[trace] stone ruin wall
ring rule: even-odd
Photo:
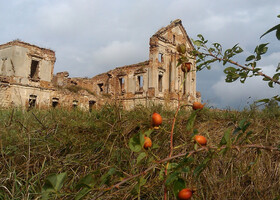
[[[94,101],[95,97],[91,94],[86,93],[86,91],[80,91],[75,93],[55,87],[52,82],[53,78],[53,72],[55,60],[56,60],[54,51],[48,49],[42,48],[17,40],[1,45],[0,46],[0,107],[18,107],[27,108],[34,103],[34,106],[38,108],[59,107],[72,107],[78,102],[81,108],[89,109],[89,101]]]
[[[178,101],[178,91],[182,91],[181,103],[186,104],[195,101],[200,101],[200,93],[196,91],[196,82],[195,59],[191,57],[189,60],[192,64],[192,71],[187,74],[187,78],[185,84],[181,87],[185,74],[176,66],[179,56],[175,47],[179,44],[186,44],[188,49],[192,49],[193,47],[180,20],[175,20],[169,25],[156,32],[150,39],[149,60],[141,63],[116,68],[105,73],[100,74],[91,78],[70,78],[68,72],[60,72],[53,76],[53,69],[55,61],[55,53],[51,50],[46,49],[18,41],[14,41],[0,46],[0,89],[1,107],[6,107],[15,105],[23,107],[27,107],[33,102],[32,97],[36,97],[36,107],[40,108],[49,107],[66,107],[68,108],[79,107],[83,109],[93,109],[108,103],[117,103],[122,105],[126,109],[130,109],[140,104],[146,106],[154,104],[163,104],[170,108],[176,108]],[[38,72],[30,72],[30,65],[32,69],[33,62],[38,63],[39,63]]]

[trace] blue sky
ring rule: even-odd
[[[97,74],[107,71],[116,67],[148,60],[149,44],[149,38],[159,29],[169,24],[171,20],[181,19],[186,30],[190,37],[195,39],[197,34],[203,34],[211,43],[218,42],[228,49],[237,43],[244,48],[244,56],[238,57],[238,62],[242,63],[245,57],[254,51],[255,46],[261,43],[270,42],[269,50],[260,63],[264,72],[271,75],[280,61],[280,42],[276,40],[273,33],[260,40],[260,35],[280,21],[276,16],[280,14],[280,0],[214,0],[210,1],[202,0],[136,0],[20,0],[0,0],[0,18],[1,32],[0,43],[5,43],[12,40],[17,39],[43,47],[55,50],[57,59],[55,66],[55,72],[68,71],[72,77],[91,77]],[[250,79],[244,85],[238,82],[229,84],[224,81],[223,67],[215,64],[210,71],[197,72],[197,88],[202,94],[202,99],[210,105],[221,108],[231,107],[240,109],[248,105],[247,101],[275,95],[280,93],[279,86],[271,90],[259,77]]]

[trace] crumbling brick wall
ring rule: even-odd
[[[177,105],[179,90],[182,94],[182,100],[185,103],[189,103],[195,101],[200,101],[200,94],[196,94],[196,82],[195,59],[189,56],[189,62],[191,63],[192,69],[188,74],[184,74],[177,65],[177,60],[179,57],[176,48],[178,44],[185,44],[188,50],[193,49],[193,46],[182,24],[181,20],[175,20],[169,25],[156,32],[150,39],[150,49],[149,60],[141,63],[120,67],[118,67],[105,73],[100,74],[89,79],[87,78],[69,78],[67,72],[57,74],[54,78],[54,84],[65,88],[73,86],[84,88],[96,95],[97,101],[110,102],[118,102],[122,104],[125,109],[133,108],[136,104],[148,105],[160,103],[172,107]],[[183,83],[186,75],[186,80],[184,84]]]
[[[200,93],[196,93],[196,81],[195,58],[189,57],[189,62],[191,65],[191,72],[184,74],[177,65],[178,54],[176,48],[178,44],[185,44],[189,51],[194,48],[182,24],[181,20],[175,20],[167,26],[162,28],[155,33],[150,39],[149,60],[136,64],[119,67],[91,78],[70,78],[68,72],[60,72],[53,76],[53,69],[56,58],[54,51],[19,41],[13,41],[0,46],[0,94],[3,99],[13,98],[16,99],[16,90],[19,94],[21,100],[16,100],[13,104],[29,106],[34,104],[38,107],[55,107],[60,106],[72,108],[78,106],[83,109],[90,109],[109,103],[119,103],[126,109],[132,108],[139,104],[146,106],[153,104],[163,104],[173,109],[177,104],[179,91],[182,96],[181,101],[184,103],[189,103],[195,101],[200,101]],[[10,89],[5,89],[4,84],[9,85]],[[8,100],[4,102],[0,105],[7,105]]]

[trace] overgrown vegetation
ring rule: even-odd
[[[122,199],[163,199],[189,199],[190,197],[198,199],[280,199],[280,167],[279,163],[280,153],[280,140],[279,129],[280,124],[279,95],[275,96],[271,99],[265,99],[258,101],[266,104],[265,110],[260,111],[255,104],[248,110],[241,112],[226,110],[216,110],[203,109],[203,105],[198,102],[199,106],[193,107],[194,111],[180,110],[180,92],[178,98],[178,106],[176,111],[165,110],[161,107],[154,107],[150,108],[138,107],[131,111],[125,111],[116,106],[105,106],[100,110],[88,113],[75,110],[71,112],[63,110],[55,110],[43,111],[33,110],[26,112],[15,110],[0,110],[1,130],[0,146],[1,152],[0,163],[2,167],[0,182],[0,199],[6,199]],[[178,65],[184,65],[188,60],[186,53],[198,56],[198,64],[197,69],[210,68],[209,64],[218,61],[235,65],[225,69],[226,81],[231,82],[239,80],[244,83],[246,78],[254,76],[263,76],[263,80],[268,82],[269,87],[279,84],[279,66],[272,78],[262,73],[261,68],[255,68],[257,63],[267,51],[267,44],[262,44],[257,46],[254,54],[247,57],[245,65],[241,65],[230,59],[243,51],[238,45],[223,52],[220,44],[216,43],[210,49],[206,45],[207,41],[199,34],[199,40],[193,41],[199,49],[187,53],[185,45],[179,45],[177,49],[180,54]],[[154,111],[160,113],[165,120],[162,124],[161,116],[157,114],[159,121],[156,126],[163,124],[160,128],[151,128],[151,116]],[[153,144],[150,148],[143,148],[145,136],[152,138]],[[276,36],[279,40],[280,26],[276,25],[263,35],[276,30]],[[195,137],[203,138],[203,142],[192,143]],[[189,191],[188,197],[181,197],[181,191]]]
[[[87,199],[162,199],[164,178],[162,168],[164,162],[158,164],[156,162],[169,156],[169,140],[174,111],[165,110],[161,107],[146,108],[139,107],[131,111],[125,111],[116,106],[104,106],[101,110],[97,110],[90,113],[77,110],[71,112],[64,110],[55,109],[46,111],[33,110],[29,112],[25,112],[18,110],[1,110],[0,115],[0,146],[1,150],[0,163],[1,167],[0,176],[0,199],[38,199],[47,194],[50,199],[78,199],[77,194]],[[193,199],[280,199],[280,167],[279,163],[280,151],[269,151],[265,149],[251,148],[233,148],[209,162],[198,177],[196,168],[203,163],[211,150],[207,150],[192,154],[188,171],[179,176],[187,181],[187,186],[197,189]],[[205,109],[197,113],[196,120],[193,128],[208,138],[208,147],[217,146],[228,129],[232,133],[240,124],[243,119],[251,123],[246,132],[253,131],[242,145],[258,144],[259,146],[276,147],[280,142],[280,112],[279,108],[272,111],[268,108],[262,111],[256,109],[240,112],[227,110],[223,111]],[[194,144],[192,140],[192,130],[187,131],[188,121],[189,116],[196,111],[188,111],[180,110],[178,116],[174,132],[174,149],[173,155],[184,154],[194,150]],[[132,152],[129,146],[129,139],[141,132],[145,132],[151,128],[151,115],[155,110],[163,116],[163,123],[161,129],[150,131],[153,142],[153,148],[148,150],[143,149],[139,152]],[[145,171],[149,166],[154,166],[149,173],[143,174],[116,187],[112,187],[128,177]],[[188,157],[184,156],[173,159],[171,163],[179,163]],[[145,155],[139,158],[142,151]],[[172,177],[168,179],[172,183]],[[171,199],[173,194],[169,193]]]
[[[96,94],[90,90],[86,88],[80,87],[82,86],[73,85],[71,86],[66,87],[66,90],[67,88],[70,92],[77,93],[82,90],[84,90],[88,92],[90,94],[95,96]]]

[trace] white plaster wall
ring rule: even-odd
[[[43,90],[38,88],[32,87],[28,87],[16,85],[12,85],[14,86],[11,86],[11,103],[18,107],[26,107],[28,104],[29,99],[30,95],[35,95],[37,96],[36,101],[36,106],[37,108],[46,107],[50,106],[51,95],[51,91],[49,90]]]
[[[13,59],[12,61],[13,55],[13,48],[11,47],[8,48],[0,49],[0,75],[5,76],[11,76],[15,75],[15,71],[12,66]]]

